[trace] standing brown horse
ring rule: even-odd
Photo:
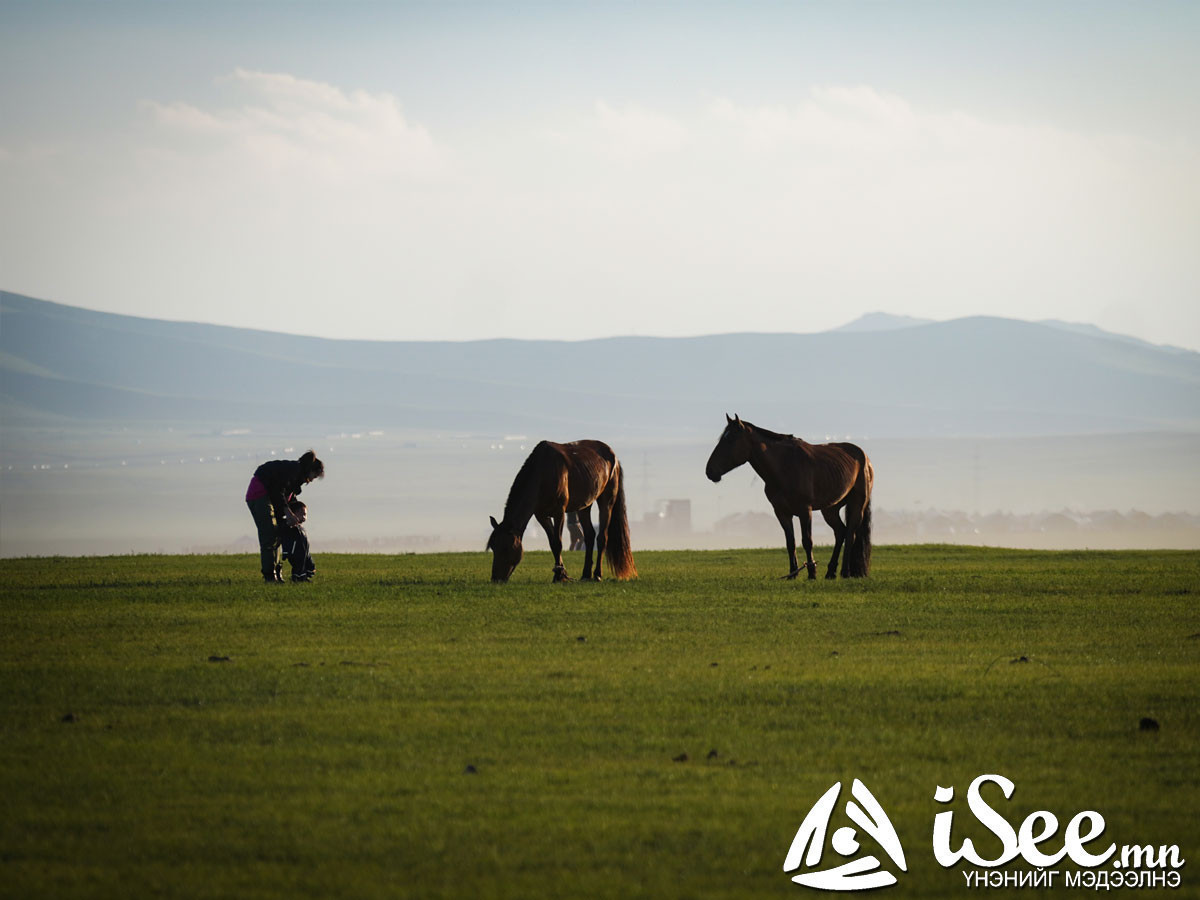
[[[790,566],[789,578],[795,578],[800,570],[796,555],[793,515],[799,518],[809,580],[816,578],[816,565],[812,553],[812,510],[820,510],[835,534],[835,545],[825,577],[837,578],[837,561],[845,543],[841,577],[867,577],[871,552],[871,524],[870,501],[873,483],[873,466],[863,450],[851,443],[810,444],[793,436],[775,433],[727,415],[727,424],[708,461],[705,474],[716,483],[724,474],[748,461],[763,482],[765,492],[784,531]],[[844,507],[847,521],[843,524],[837,512]]]
[[[599,581],[602,577],[602,557],[607,557],[613,575],[619,579],[634,578],[637,574],[632,555],[621,467],[611,447],[599,441],[586,440],[563,444],[540,441],[527,458],[512,484],[501,522],[490,519],[493,530],[486,546],[493,551],[492,581],[506,582],[523,557],[522,536],[531,517],[535,517],[546,533],[554,556],[554,582],[569,580],[562,562],[562,530],[567,511],[577,511],[586,544],[582,579]],[[591,519],[592,503],[599,507],[599,530],[593,527]],[[596,551],[595,567],[593,572],[593,543]]]

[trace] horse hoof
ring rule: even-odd
[[[836,572],[830,571],[825,576],[826,580],[836,580],[838,576]]]

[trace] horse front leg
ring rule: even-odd
[[[789,561],[789,574],[783,577],[789,579],[795,579],[798,575],[800,570],[797,560],[794,527],[790,512],[776,508],[775,512],[778,520],[784,532],[786,548]]]
[[[834,532],[835,544],[827,569],[826,579],[837,579],[837,568],[840,554],[842,550],[846,534],[846,527],[842,522],[837,508],[827,508],[821,511],[824,519]]]
[[[562,561],[562,542],[561,538],[565,515],[561,513],[553,517],[537,515],[537,520],[546,532],[554,560],[554,582],[570,581]]]
[[[804,549],[809,580],[816,580],[816,565],[812,551],[813,546],[812,533],[812,508],[805,507],[799,514],[803,549]]]
[[[588,580],[592,579],[593,555],[593,548],[596,536],[596,532],[591,519],[591,505],[578,511],[578,520],[583,533],[585,545],[585,557],[582,580]]]

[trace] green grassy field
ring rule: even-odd
[[[871,579],[857,582],[782,582],[783,551],[640,553],[638,582],[551,585],[548,554],[530,552],[508,585],[491,585],[486,555],[320,556],[314,585],[261,585],[251,557],[138,557],[0,561],[0,895],[15,897],[819,897],[790,882],[781,865],[809,807],[835,782],[861,778],[887,811],[905,848],[909,870],[883,896],[958,897],[969,892],[959,871],[938,866],[929,847],[934,813],[956,810],[955,841],[974,833],[981,853],[998,853],[999,841],[967,826],[966,789],[975,776],[996,771],[1018,785],[1011,801],[989,796],[1014,826],[1035,809],[1051,810],[1062,824],[1083,808],[1102,812],[1113,842],[1179,845],[1186,860],[1180,896],[1196,896],[1200,850],[1200,554],[1192,552],[1039,553],[926,546],[876,548]],[[957,788],[953,808],[933,802],[938,784]]]

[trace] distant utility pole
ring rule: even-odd
[[[977,518],[980,514],[981,475],[980,452],[978,441],[974,444],[973,457],[973,498],[974,514]]]
[[[649,499],[649,466],[648,451],[644,450],[643,453],[642,476],[642,511],[643,515],[650,510]]]

